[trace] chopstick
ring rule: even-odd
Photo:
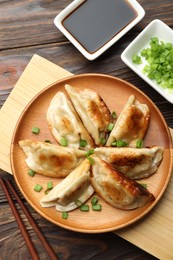
[[[2,187],[7,199],[15,217],[22,234],[25,240],[27,246],[31,255],[34,260],[40,259],[38,254],[31,239],[21,218],[14,203],[10,193],[9,193],[8,189],[9,189],[14,196],[25,214],[36,233],[40,240],[44,246],[48,254],[52,260],[57,260],[58,258],[57,256],[48,242],[41,232],[37,225],[32,216],[24,204],[15,190],[12,184],[9,180],[3,180],[1,177],[0,179],[0,183]]]

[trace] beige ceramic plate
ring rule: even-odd
[[[159,200],[164,192],[170,178],[172,162],[171,161],[171,138],[169,130],[162,115],[152,101],[140,91],[132,85],[120,79],[109,76],[97,74],[84,74],[70,77],[57,82],[40,92],[30,103],[25,109],[22,114],[15,129],[11,147],[11,164],[13,173],[16,181],[23,195],[33,208],[42,216],[55,224],[70,230],[81,232],[94,233],[112,231],[126,226],[138,220],[149,212]],[[31,178],[27,173],[28,168],[25,163],[25,156],[18,145],[19,140],[26,139],[43,140],[50,139],[54,144],[56,142],[49,132],[46,120],[46,112],[52,98],[59,90],[64,91],[64,86],[65,82],[80,88],[91,88],[98,92],[107,104],[111,111],[115,111],[119,114],[130,95],[134,94],[140,102],[146,103],[149,107],[151,112],[151,119],[149,128],[145,140],[145,146],[159,145],[165,148],[163,160],[157,172],[152,176],[140,182],[147,183],[149,189],[156,197],[155,201],[146,205],[145,207],[130,211],[120,210],[112,207],[100,199],[102,206],[102,212],[95,212],[91,210],[87,213],[82,212],[78,209],[69,213],[69,217],[65,220],[61,218],[61,213],[56,211],[54,207],[50,208],[41,208],[39,201],[44,195],[44,191],[38,193],[33,190],[35,184],[40,183],[46,190],[46,185],[48,181],[52,180],[55,186],[60,180],[42,176],[37,174]],[[32,126],[38,126],[41,130],[39,135],[35,135],[31,133]]]

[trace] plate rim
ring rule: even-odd
[[[37,93],[28,103],[24,108],[21,113],[18,119],[14,129],[11,141],[10,148],[10,163],[13,175],[19,189],[26,200],[34,210],[44,218],[58,226],[73,231],[83,233],[102,233],[115,231],[129,226],[137,222],[145,217],[148,213],[152,211],[152,210],[160,200],[164,193],[169,183],[172,174],[171,167],[173,163],[173,141],[171,135],[170,130],[162,114],[158,108],[150,98],[143,92],[134,85],[123,79],[114,76],[101,73],[83,73],[81,74],[71,75],[64,78],[56,81],[50,84]],[[59,222],[52,219],[37,208],[31,200],[27,197],[20,184],[14,170],[14,165],[12,156],[14,147],[14,140],[18,129],[20,125],[20,122],[30,106],[36,99],[46,91],[58,84],[65,82],[74,78],[89,77],[102,77],[120,81],[128,85],[134,89],[147,99],[154,107],[161,118],[167,131],[167,134],[169,141],[170,160],[169,173],[159,194],[154,202],[142,213],[134,219],[130,220],[125,224],[121,224],[117,227],[104,228],[95,230],[91,229],[83,229],[69,226]]]

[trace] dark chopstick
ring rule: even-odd
[[[38,255],[32,242],[26,229],[18,212],[9,193],[5,183],[1,178],[0,181],[0,182],[6,196],[10,206],[12,210],[18,224],[22,234],[25,240],[27,246],[33,259],[39,259]]]
[[[31,240],[27,231],[17,210],[9,192],[7,188],[8,187],[13,194],[19,204],[29,221],[46,250],[51,259],[57,260],[58,258],[52,248],[43,235],[37,225],[32,216],[20,198],[14,188],[12,184],[9,180],[5,180],[5,181],[1,178],[0,177],[0,182],[8,201],[11,208],[18,224],[22,234],[25,240],[27,246],[29,250],[31,255],[34,260],[39,259],[38,253],[37,252],[33,244],[32,240]]]

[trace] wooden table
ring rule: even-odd
[[[151,98],[161,111],[169,127],[173,128],[173,105],[168,102],[127,67],[120,59],[120,55],[130,42],[154,19],[160,19],[173,29],[173,5],[172,0],[159,1],[139,0],[146,12],[144,19],[124,36],[104,54],[96,60],[91,62],[85,59],[54,25],[53,18],[72,1],[62,0],[57,1],[35,0],[12,0],[10,1],[0,1],[0,104],[1,108],[31,58],[35,53],[62,67],[72,73],[76,74],[92,72],[97,73],[102,73],[118,77],[128,81],[139,88]],[[96,234],[82,234],[69,231],[54,225],[43,218],[37,213],[25,202],[42,231],[54,249],[60,259],[103,259],[107,256],[107,259],[157,259],[147,253],[112,233]],[[30,259],[27,249],[5,196],[0,187],[0,259]],[[30,234],[40,254],[40,259],[48,259],[46,254],[28,222],[22,213],[22,217],[25,221]],[[0,169],[0,175],[11,180],[14,183],[13,177]]]

